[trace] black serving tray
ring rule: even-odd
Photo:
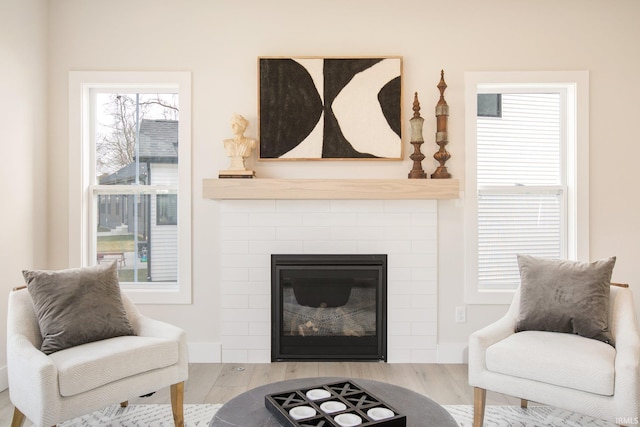
[[[289,390],[271,394],[265,396],[265,406],[283,426],[290,427],[343,427],[333,419],[338,415],[346,413],[351,413],[359,416],[363,421],[357,427],[406,427],[406,416],[401,414],[391,406],[374,395],[353,381],[346,380],[344,381],[321,384],[300,389]],[[295,420],[288,411],[299,406],[309,406],[315,410],[315,415],[308,418]],[[394,416],[376,421],[367,415],[367,411],[378,407],[382,407],[393,411]],[[324,412],[319,406],[328,401],[339,401],[345,405],[346,409],[330,413]],[[312,400],[306,394],[309,390],[320,389],[325,390],[329,393],[328,397]]]

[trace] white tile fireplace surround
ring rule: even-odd
[[[269,363],[271,355],[270,304],[271,254],[388,254],[388,363],[432,363],[436,361],[437,305],[437,200],[221,200],[221,279],[222,363]]]

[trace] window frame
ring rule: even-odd
[[[95,114],[91,114],[93,91],[97,89],[103,89],[141,92],[170,90],[178,92],[180,101],[179,151],[178,218],[178,280],[172,287],[162,283],[154,286],[135,284],[122,284],[121,288],[135,303],[148,304],[192,304],[191,242],[192,238],[191,215],[191,72],[76,71],[69,71],[69,223],[68,260],[70,268],[95,265],[95,245],[92,241],[94,234],[90,228],[96,222],[91,215],[96,215],[95,195],[92,188],[94,171],[93,158],[94,136],[91,131],[95,126]],[[109,189],[119,194],[131,193],[131,187],[116,185]]]
[[[589,71],[566,71],[500,72],[465,72],[465,79],[465,201],[465,264],[464,299],[466,304],[510,304],[515,290],[480,290],[477,285],[478,260],[477,213],[478,202],[477,171],[476,163],[477,159],[477,94],[501,88],[527,90],[549,88],[566,90],[566,104],[562,114],[566,114],[563,121],[566,158],[562,162],[565,168],[566,204],[566,253],[569,260],[589,260]]]

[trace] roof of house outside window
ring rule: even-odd
[[[140,126],[140,145],[139,150],[140,164],[139,174],[141,183],[146,183],[145,180],[148,175],[147,163],[177,163],[178,159],[178,121],[174,120],[158,120],[142,119]],[[135,162],[123,167],[114,173],[99,178],[100,185],[130,184],[135,182]]]

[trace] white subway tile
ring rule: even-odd
[[[230,294],[246,295],[259,294],[268,294],[270,291],[270,278],[265,278],[267,279],[260,282],[255,281],[251,282],[247,280],[246,281],[230,282],[222,282],[221,287],[221,295]]]
[[[224,347],[224,342],[223,347],[221,351],[221,359],[222,363],[248,363],[248,354],[247,350],[243,349],[242,350],[231,348],[228,349]]]
[[[430,336],[437,337],[437,322],[411,322],[410,329],[410,334],[414,336]]]
[[[437,363],[437,349],[433,349],[414,349],[410,351],[411,355],[410,356],[410,363]]]
[[[262,308],[270,309],[271,299],[270,294],[254,294],[249,296],[249,308],[257,308],[264,309]]]
[[[422,267],[415,267],[411,269],[411,279],[415,281],[422,281],[437,280],[437,265],[432,266]]]
[[[384,210],[388,212],[410,212],[412,213],[419,212],[423,213],[428,212],[437,212],[437,201],[433,200],[384,200]]]
[[[303,253],[308,254],[343,254],[347,253],[352,254],[357,252],[357,241],[340,241],[332,240],[330,241],[307,241],[303,243]]]
[[[274,212],[276,207],[275,200],[224,200],[220,202],[220,208],[221,212],[254,212],[258,211],[265,212]]]
[[[221,245],[221,254],[238,254],[245,253],[245,254],[249,252],[249,242],[246,240],[240,240],[236,241],[230,240],[225,240]]]
[[[301,253],[303,250],[303,241],[301,240],[296,241],[292,240],[273,240],[269,241],[249,241],[249,252],[254,253],[268,255],[282,253]]]
[[[404,281],[411,280],[411,267],[398,268],[400,267],[389,267],[388,265],[387,270],[388,282],[397,281]]]
[[[302,225],[303,219],[302,215],[298,213],[275,212],[273,213],[256,212],[249,215],[249,224],[254,227],[267,226],[297,226]]]
[[[279,240],[304,241],[311,240],[329,240],[330,236],[329,233],[331,228],[322,226],[312,227],[308,226],[304,227],[294,226],[289,227],[278,227],[276,231],[276,239]]]
[[[268,261],[268,266],[264,267],[249,268],[249,281],[255,281],[262,282],[266,278],[271,277],[270,258]]]
[[[225,212],[220,215],[220,221],[222,227],[236,227],[240,226],[244,227],[249,226],[249,214],[245,212]]]
[[[363,212],[357,214],[357,223],[359,227],[367,227],[371,226],[380,227],[394,227],[406,225],[411,225],[411,214],[407,213],[377,213]]]
[[[249,335],[254,336],[271,336],[271,322],[250,322],[249,325]]]
[[[431,294],[414,294],[410,296],[411,300],[411,304],[410,307],[415,308],[426,308],[433,309],[437,308],[437,299]]]
[[[406,254],[410,253],[411,249],[408,242],[400,240],[389,240],[383,241],[373,240],[357,241],[358,254],[369,254],[373,253],[380,254],[385,254],[389,255],[388,260],[388,265],[394,265],[393,260]]]
[[[221,281],[247,281],[249,276],[248,268],[224,267],[221,270],[220,275]]]
[[[400,336],[411,335],[411,322],[387,322],[387,330],[388,336]]]
[[[252,241],[253,240],[275,240],[275,227],[256,227],[250,226],[248,227],[224,227],[221,231],[221,235],[222,245],[224,245],[224,241],[229,240],[235,241],[242,240]]]
[[[407,349],[398,349],[393,347],[389,345],[388,348],[388,355],[387,359],[389,363],[411,363],[411,350]]]
[[[257,364],[260,363],[270,363],[271,359],[271,354],[270,349],[248,349],[247,352],[248,358],[247,363]]]
[[[221,300],[221,307],[225,309],[244,309],[249,308],[249,300],[248,295],[241,295],[225,294],[227,295],[222,295]]]
[[[303,213],[303,225],[315,227],[322,226],[353,226],[357,225],[357,215],[354,213]]]
[[[414,239],[410,241],[411,252],[418,254],[424,254],[437,255],[438,248],[437,244],[437,240],[433,239]]]
[[[270,344],[270,336],[228,336],[224,338],[224,345],[226,348],[239,349],[262,349],[269,348]]]
[[[382,200],[331,200],[330,204],[332,212],[383,212],[384,208],[384,204]]]
[[[264,267],[270,266],[268,257],[261,254],[242,254],[222,254],[221,259],[221,263],[224,268],[229,268],[244,267],[246,268],[259,266]]]
[[[308,212],[329,212],[331,209],[331,201],[327,200],[276,200],[276,210],[280,212],[297,212],[301,213]]]
[[[410,221],[411,225],[415,225],[429,227],[437,227],[437,212],[428,212],[424,213],[411,213],[410,216],[411,216]]]
[[[242,336],[249,335],[249,326],[248,322],[222,322],[221,333],[222,336],[232,336],[237,335]]]

